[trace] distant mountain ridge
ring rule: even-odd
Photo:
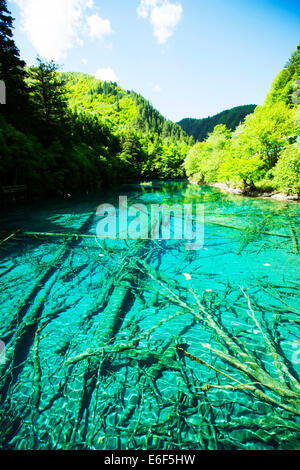
[[[249,105],[244,105],[225,110],[213,116],[205,118],[200,119],[190,118],[185,118],[178,122],[181,127],[189,136],[193,136],[194,140],[199,142],[203,141],[207,138],[209,133],[213,131],[215,126],[219,124],[225,124],[227,128],[233,131],[245,118],[249,114],[253,113],[257,105],[251,104]]]

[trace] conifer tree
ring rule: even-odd
[[[6,88],[6,104],[1,107],[1,111],[9,122],[20,128],[26,127],[27,120],[23,116],[28,110],[27,108],[28,104],[25,81],[25,62],[20,59],[19,51],[13,39],[13,20],[7,8],[7,4],[6,0],[0,0],[0,80],[4,81]]]
[[[37,66],[31,67],[28,72],[30,96],[40,125],[41,138],[46,136],[46,141],[43,139],[45,143],[58,132],[62,131],[62,127],[66,119],[67,111],[67,102],[65,92],[65,83],[63,79],[58,76],[57,72],[58,66],[52,61],[44,63],[39,57],[37,60]]]

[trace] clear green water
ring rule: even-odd
[[[300,396],[298,375],[300,366],[299,297],[299,260],[300,238],[296,238],[300,206],[295,204],[223,194],[216,189],[180,183],[162,183],[148,187],[128,186],[109,194],[19,208],[0,215],[1,230],[10,233],[19,228],[32,232],[77,233],[95,235],[98,220],[94,211],[99,204],[111,202],[117,207],[119,195],[125,195],[134,203],[203,203],[205,212],[205,245],[200,251],[187,251],[183,240],[139,241],[110,240],[106,242],[92,238],[67,239],[56,237],[17,236],[0,245],[0,338],[6,345],[6,362],[0,366],[0,448],[5,449],[93,449],[98,450],[157,449],[230,450],[299,449]],[[193,356],[186,357],[182,350]]]

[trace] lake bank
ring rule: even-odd
[[[236,187],[229,185],[225,183],[199,183],[190,179],[190,184],[208,186],[217,188],[221,191],[227,193],[251,197],[265,198],[269,198],[280,201],[285,201],[300,202],[300,197],[297,195],[288,195],[274,191],[272,192],[261,191],[258,189],[255,191],[246,191]]]

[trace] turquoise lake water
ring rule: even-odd
[[[157,450],[251,450],[300,449],[300,404],[299,257],[299,204],[225,194],[214,188],[193,186],[183,181],[148,185],[128,185],[107,193],[44,203],[32,203],[0,213],[1,239],[19,230],[15,236],[0,244],[0,385],[0,449],[56,450],[69,449],[112,450],[146,449]],[[119,196],[128,196],[128,205],[143,204],[148,208],[153,204],[203,205],[204,213],[204,240],[201,249],[187,251],[186,240],[167,240],[101,239],[96,237],[99,219],[95,211],[100,204],[109,203],[118,208]]]

